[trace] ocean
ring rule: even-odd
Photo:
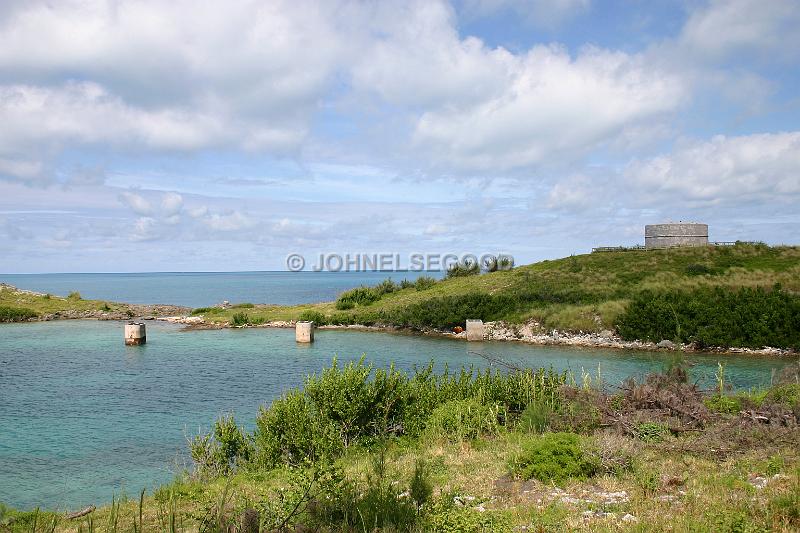
[[[0,281],[24,289],[64,296],[73,291],[79,292],[83,298],[142,304],[170,304],[196,308],[210,306],[226,301],[233,303],[261,303],[286,305],[335,300],[341,292],[362,285],[374,285],[388,278],[398,282],[404,279],[414,280],[423,275],[442,278],[442,272],[311,272],[262,271],[258,272],[196,272],[106,273],[0,274]]]

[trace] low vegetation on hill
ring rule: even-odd
[[[343,293],[336,302],[295,306],[258,306],[247,310],[245,323],[258,324],[275,320],[313,320],[319,324],[389,325],[422,329],[463,326],[467,318],[524,323],[535,322],[542,331],[550,330],[594,332],[614,329],[628,339],[689,341],[702,346],[799,347],[800,338],[800,247],[771,247],[754,243],[728,246],[606,252],[582,255],[478,275],[455,276],[439,281],[395,282],[388,280],[375,287],[360,287]],[[205,309],[197,313],[214,322],[231,322],[235,310]]]
[[[232,415],[219,417],[208,434],[200,434],[189,444],[195,468],[151,494],[115,500],[113,504],[72,519],[52,512],[16,511],[0,506],[0,531],[332,531],[457,532],[558,531],[723,532],[746,531],[798,531],[800,517],[800,366],[788,366],[769,389],[730,394],[721,366],[715,391],[701,391],[692,383],[679,361],[641,381],[630,380],[613,390],[595,379],[537,370],[433,372],[432,366],[410,374],[368,366],[363,361],[343,366],[335,364],[260,410],[252,433],[239,426]]]

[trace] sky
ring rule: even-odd
[[[1,0],[0,5],[0,273],[284,270],[286,254],[353,253],[509,253],[520,263],[589,252],[593,246],[642,244],[644,224],[683,220],[709,223],[710,240],[799,244],[800,225],[800,0],[605,0],[319,1]]]

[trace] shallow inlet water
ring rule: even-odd
[[[355,331],[318,331],[313,345],[296,345],[292,329],[239,329],[184,331],[171,324],[148,322],[148,344],[140,347],[124,347],[121,322],[64,321],[58,322],[0,325],[0,501],[16,507],[76,508],[82,505],[104,503],[123,492],[134,497],[142,487],[150,490],[173,477],[186,462],[186,438],[207,427],[219,413],[235,412],[238,421],[251,428],[259,406],[302,382],[304,376],[329,365],[334,354],[342,361],[357,359],[363,354],[378,366],[388,366],[393,360],[397,367],[408,370],[435,360],[437,371],[446,363],[453,369],[464,365],[487,366],[486,360],[473,352],[483,352],[523,366],[598,373],[611,385],[662,368],[666,354],[658,353],[550,347],[498,342],[470,343],[450,339]],[[692,378],[712,387],[717,361],[725,360],[728,380],[737,389],[769,384],[772,372],[781,369],[789,360],[761,357],[690,355]]]

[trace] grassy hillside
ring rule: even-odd
[[[0,322],[17,322],[31,319],[54,318],[97,318],[124,319],[146,315],[173,315],[188,311],[186,308],[164,305],[136,305],[98,300],[91,300],[83,299],[79,293],[75,292],[66,297],[21,290],[8,285],[0,284]]]
[[[614,328],[632,300],[649,292],[691,292],[711,287],[730,289],[761,287],[771,290],[778,283],[782,292],[791,295],[800,294],[800,248],[742,244],[728,247],[709,247],[646,251],[618,251],[581,255],[517,267],[512,270],[444,280],[424,290],[409,287],[385,294],[375,302],[358,305],[349,309],[337,309],[334,302],[289,307],[277,306],[258,306],[247,309],[214,309],[198,311],[209,321],[230,322],[237,313],[239,322],[260,323],[266,321],[311,318],[327,323],[389,324],[416,327],[448,327],[462,323],[466,318],[499,319],[518,323],[536,320],[544,331],[553,328],[569,331],[597,331]]]

